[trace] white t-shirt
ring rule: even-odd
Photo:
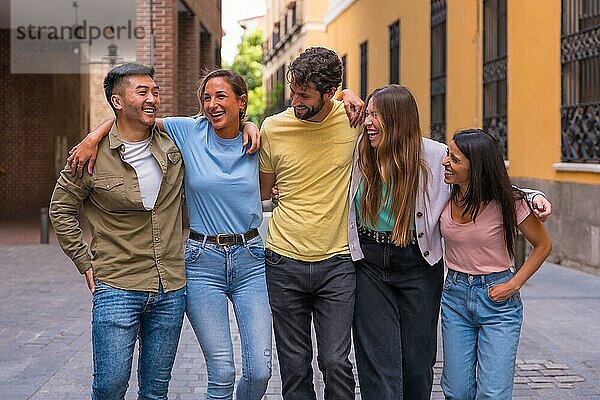
[[[123,141],[125,148],[123,155],[123,159],[135,169],[138,179],[142,201],[145,208],[149,210],[153,208],[159,192],[163,176],[162,171],[158,162],[151,153],[150,149],[151,137],[147,139],[139,142],[131,142]]]

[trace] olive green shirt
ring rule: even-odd
[[[165,292],[181,289],[185,284],[185,272],[182,241],[182,186],[184,170],[180,152],[169,137],[155,126],[151,133],[151,152],[160,165],[163,177],[158,196],[153,210],[146,210],[142,202],[138,180],[134,168],[123,160],[124,146],[114,125],[109,135],[100,142],[92,176],[86,171],[81,179],[71,177],[69,165],[62,171],[54,189],[50,205],[50,215],[58,241],[64,251],[73,261],[82,274],[92,267],[95,279],[119,289],[158,292],[160,282]],[[78,218],[81,205],[90,225],[92,237],[88,252],[88,244],[84,242]]]

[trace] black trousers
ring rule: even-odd
[[[354,324],[354,342],[361,394],[363,400],[430,400],[433,381],[433,367],[436,361],[437,339],[437,326],[443,281],[443,262],[430,266],[422,256],[417,243],[403,248],[390,244],[380,244],[361,236],[361,245],[365,258],[356,263],[357,277]]]
[[[325,383],[324,396],[325,400],[352,400],[355,396],[355,383],[351,363],[348,358],[351,347],[351,331],[354,308],[355,278],[355,268],[349,254],[339,255],[317,262],[307,262],[289,258],[267,249],[265,255],[267,286],[272,313],[275,339],[282,383],[282,394],[284,400],[317,400],[313,384],[311,322],[314,323],[317,346],[317,362]]]

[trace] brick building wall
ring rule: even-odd
[[[0,77],[5,95],[0,97],[0,106],[3,114],[0,120],[0,219],[38,217],[40,207],[47,206],[60,168],[64,165],[68,149],[78,142],[84,133],[112,114],[99,85],[109,67],[90,65],[90,74],[74,75],[55,74],[25,75],[10,73],[10,31],[0,29]],[[220,66],[221,31],[221,9],[219,0],[137,0],[136,23],[145,27],[146,38],[138,42],[136,62],[155,66],[156,79],[161,88],[161,115],[191,115],[197,112],[197,102],[195,94],[202,70],[207,67]],[[154,25],[154,41],[150,33]],[[152,2],[152,18],[149,10]]]
[[[154,29],[154,41],[150,36],[151,29],[150,4],[148,0],[138,0],[137,23],[147,27],[148,39],[138,43],[137,58],[138,62],[154,66],[156,71],[155,79],[161,87],[161,115],[191,115],[197,113],[198,107],[195,92],[201,77],[202,69],[221,65],[220,55],[222,31],[220,1],[210,0],[152,0],[152,22]]]
[[[196,19],[192,13],[186,12],[180,12],[178,15],[179,22],[178,31],[179,35],[178,50],[177,88],[178,108],[178,112],[182,115],[193,115],[198,113],[198,103],[195,89],[198,85],[200,66],[200,36],[198,32]]]
[[[177,77],[176,73],[178,66],[177,49],[178,37],[177,22],[178,24],[177,11],[177,0],[159,0],[153,2],[153,11],[155,42],[154,43],[154,55],[155,79],[161,87],[161,115],[175,115],[178,109],[177,92]]]
[[[10,74],[10,31],[3,28],[0,32],[0,79],[3,83],[4,94],[0,104],[3,116],[0,120],[0,219],[38,217],[40,208],[48,205],[56,179],[56,173],[64,164],[68,148],[75,143],[83,128],[81,114],[85,107],[80,98],[87,92],[82,86],[82,75],[42,74]]]
[[[103,87],[103,82],[107,73],[111,68],[111,66],[107,64],[90,64],[89,69],[89,92],[90,90],[89,103],[90,108],[89,117],[89,123],[90,127],[94,128],[109,118],[114,118],[114,114],[106,99]]]

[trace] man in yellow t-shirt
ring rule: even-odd
[[[307,49],[290,64],[287,77],[290,84],[292,107],[265,120],[261,128],[262,138],[260,161],[261,194],[264,199],[270,198],[271,190],[276,180],[279,190],[279,205],[274,209],[270,222],[265,254],[266,274],[282,382],[283,399],[315,399],[311,363],[313,355],[310,326],[313,316],[318,348],[318,365],[325,378],[325,399],[353,399],[355,383],[349,358],[355,287],[355,270],[351,260],[348,242],[348,198],[353,153],[357,131],[349,125],[342,102],[332,99],[341,82],[342,66],[336,52],[320,47]]]

